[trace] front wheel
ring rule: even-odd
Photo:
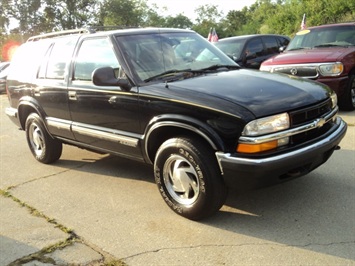
[[[39,115],[35,113],[31,113],[27,118],[26,123],[26,137],[28,145],[34,157],[39,161],[46,164],[52,163],[58,160],[62,153],[62,143],[58,140],[51,137],[48,133],[46,129],[42,120]]]
[[[349,79],[349,82],[345,92],[341,99],[339,99],[339,105],[341,109],[347,111],[351,111],[355,109],[355,74],[352,74]]]
[[[157,152],[154,165],[155,179],[161,194],[168,206],[174,211],[182,216],[192,220],[199,220],[210,216],[219,210],[224,203],[227,195],[227,190],[224,183],[214,154],[212,150],[200,141],[196,139],[186,138],[183,137],[170,139],[164,142],[160,147]]]

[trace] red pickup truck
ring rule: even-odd
[[[282,73],[318,81],[327,85],[335,91],[338,97],[338,101],[340,109],[350,111],[355,109],[355,22],[349,23],[331,24],[314,27],[310,27],[297,33],[284,52],[265,61],[261,65],[260,70],[277,73]]]

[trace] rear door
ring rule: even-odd
[[[67,84],[68,80],[68,70],[78,37],[64,37],[66,38],[53,39],[49,41],[50,44],[45,56],[41,60],[40,66],[34,82],[33,91],[33,95],[41,107],[44,114],[41,114],[45,117],[46,123],[51,134],[70,139],[74,138],[71,132],[71,117],[69,112]]]
[[[138,95],[136,87],[126,91],[119,87],[99,86],[94,85],[92,81],[92,73],[97,68],[110,66],[114,69],[116,77],[123,77],[124,75],[111,41],[108,37],[90,37],[82,40],[79,45],[71,69],[71,78],[69,84],[68,96],[71,116],[73,122],[72,129],[76,139],[89,147],[138,159],[142,159],[142,155],[140,151],[139,140],[143,137],[138,134],[139,130],[139,124]]]

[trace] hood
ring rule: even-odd
[[[229,113],[238,116],[242,110],[250,112],[256,117],[262,117],[311,105],[323,100],[327,98],[331,92],[327,86],[311,81],[281,74],[274,74],[253,70],[242,69],[238,70],[206,75],[174,82],[168,83],[171,98],[180,95],[181,99],[187,99],[199,105],[203,105]]]
[[[267,60],[262,65],[277,65],[294,64],[309,63],[313,63],[334,62],[339,61],[349,53],[354,53],[355,49],[354,47],[345,48],[339,47],[335,47],[331,48],[318,48],[290,51],[286,51]]]

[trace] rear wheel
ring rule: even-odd
[[[52,138],[48,133],[46,129],[42,120],[39,115],[35,113],[31,113],[27,118],[26,123],[26,137],[28,145],[34,157],[39,161],[43,163],[48,164],[57,161],[60,157],[62,153],[62,143],[58,140]]]
[[[174,211],[180,215],[189,219],[195,220],[199,220],[210,216],[219,210],[225,202],[227,191],[224,183],[214,154],[212,150],[200,141],[188,138],[174,138],[168,140],[162,144],[157,153],[154,166],[155,179],[161,194],[168,206]]]
[[[342,110],[351,111],[355,109],[355,74],[352,74],[350,77],[348,85],[346,90],[342,98],[340,99],[339,100],[339,104]]]

